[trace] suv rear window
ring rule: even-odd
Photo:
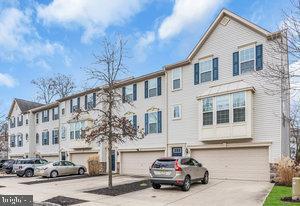
[[[171,160],[171,159],[169,160],[156,160],[153,165],[152,167],[155,168],[174,168],[175,166],[175,160]]]

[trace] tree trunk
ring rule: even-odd
[[[113,185],[112,187],[112,143],[111,139],[109,139],[108,144],[108,165],[109,163],[108,168],[108,176],[109,174],[108,183],[108,188],[111,189],[112,189]]]

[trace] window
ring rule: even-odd
[[[40,134],[36,133],[36,144],[39,144],[39,135]]]
[[[181,68],[177,68],[177,69],[172,70],[172,89],[175,90],[181,89],[181,80],[182,72]]]
[[[151,112],[153,113],[149,113],[149,127],[148,125],[149,130],[149,134],[153,133],[157,133],[158,131],[158,117],[157,112]]]
[[[49,110],[46,110],[42,111],[42,122],[48,122],[49,120]]]
[[[88,94],[87,97],[87,110],[93,109],[95,104],[94,99],[94,94],[92,93],[93,94]]]
[[[56,106],[53,110],[53,120],[55,120],[59,119],[59,108],[57,107]]]
[[[203,110],[203,125],[212,125],[213,123],[213,99],[212,97],[208,97],[208,98],[203,99],[203,107],[202,112]]]
[[[81,139],[82,137],[82,133],[85,126],[85,123],[83,122],[77,122],[75,123],[71,123],[70,126],[70,139]]]
[[[16,145],[16,139],[15,135],[11,135],[10,138],[10,147],[15,147]]]
[[[28,123],[28,119],[26,119],[26,125],[28,125],[29,121]]]
[[[78,98],[74,98],[72,101],[72,112],[74,112],[78,110],[79,109]]]
[[[14,128],[16,125],[16,118],[15,117],[11,117],[10,122],[10,128]]]
[[[23,147],[23,135],[21,134],[19,134],[17,138],[18,141],[17,144],[18,147]]]
[[[17,126],[22,126],[23,124],[23,115],[21,115],[17,117]]]
[[[125,100],[128,102],[132,102],[133,100],[133,85],[129,85],[125,87]]]
[[[255,48],[253,47],[249,48],[247,48],[239,51],[240,65],[240,72],[241,74],[244,73],[251,71],[253,71],[255,67]]]
[[[177,156],[182,156],[182,147],[173,147],[172,150],[172,156],[176,157]]]
[[[245,121],[245,92],[238,92],[233,94],[233,122],[241,122]]]
[[[61,127],[61,139],[65,139],[66,132],[66,128],[64,127],[65,126]]]
[[[39,122],[39,113],[36,113],[35,117],[36,115],[36,124],[40,123]]]
[[[65,115],[65,103],[64,101],[61,105],[60,103],[61,111],[61,115]]]
[[[52,133],[52,144],[58,144],[59,140],[59,130],[53,130]]]
[[[173,119],[175,120],[176,119],[180,119],[181,117],[181,105],[175,105],[172,107],[173,111]]]
[[[210,59],[211,60],[200,61],[199,63],[200,77],[200,81],[201,83],[205,82],[212,81],[212,73],[213,75],[212,68],[212,60]]]
[[[25,136],[26,141],[28,141],[29,136],[27,132]]]
[[[49,131],[45,131],[43,132],[42,133],[42,145],[49,145]]]
[[[229,123],[229,95],[222,95],[224,96],[219,96],[216,98],[217,116],[217,124],[224,123]]]
[[[157,96],[157,79],[152,79],[148,81],[148,91],[149,97]]]

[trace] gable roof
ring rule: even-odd
[[[222,9],[220,13],[219,14],[206,31],[202,37],[193,49],[185,60],[172,64],[167,65],[164,67],[166,71],[167,70],[172,69],[181,66],[188,65],[192,60],[203,45],[209,37],[219,24],[222,19],[226,16],[227,16],[232,19],[263,36],[264,36],[268,39],[273,36],[278,37],[278,34],[282,34],[279,32],[272,33],[261,27],[251,22],[232,12],[226,9]]]
[[[25,113],[34,108],[39,107],[45,105],[40,103],[35,102],[22,99],[15,98],[10,108],[8,115],[8,117],[10,116],[13,110],[15,104],[17,104],[20,109],[22,113]]]

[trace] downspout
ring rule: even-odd
[[[58,133],[59,131],[58,137],[58,141],[59,139],[58,144],[59,160],[61,160],[61,116],[63,115],[60,115],[61,111],[60,110],[60,103],[59,101],[58,110],[58,114],[59,116],[58,121],[59,119],[58,124]],[[67,156],[66,152],[65,154],[65,158]]]
[[[165,106],[166,104],[165,108],[165,112],[166,116],[165,114],[166,124],[166,156],[169,156],[169,151],[168,151],[169,149],[168,147],[169,143],[168,145],[169,140],[168,131],[169,130],[168,117],[169,116],[168,113],[169,112],[168,109],[168,88],[169,90],[168,85],[168,73],[164,67],[165,75]]]

